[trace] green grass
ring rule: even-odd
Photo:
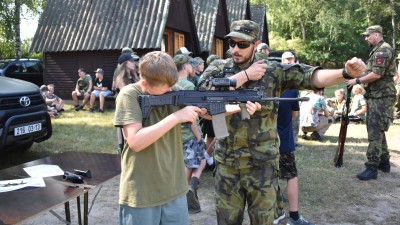
[[[114,110],[109,110],[102,113],[90,113],[86,110],[76,112],[71,105],[66,105],[65,107],[66,111],[62,112],[57,118],[53,118],[52,121],[53,133],[50,139],[40,143],[35,143],[27,152],[10,152],[0,155],[0,169],[6,168],[15,165],[63,152],[72,151],[90,152],[111,153],[117,153],[117,144],[116,129],[112,123],[114,114]]]

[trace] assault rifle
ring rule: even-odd
[[[280,98],[276,97],[266,98],[261,88],[230,90],[230,87],[236,87],[236,80],[232,80],[227,78],[215,78],[210,81],[215,90],[210,90],[208,91],[204,89],[194,90],[181,90],[168,92],[162,95],[155,96],[149,95],[139,95],[139,102],[142,112],[143,118],[148,118],[152,109],[155,107],[166,105],[187,106],[196,106],[200,108],[206,108],[208,114],[212,115],[212,121],[214,132],[217,138],[223,138],[228,136],[228,133],[224,114],[226,111],[225,106],[228,104],[237,104],[241,105],[242,120],[250,118],[246,108],[244,105],[247,101],[263,103],[263,102],[274,101],[308,101],[309,97],[291,98]]]
[[[347,88],[347,92],[346,101],[345,107],[343,109],[341,119],[341,124],[338,141],[338,144],[334,158],[334,163],[335,167],[342,167],[343,165],[343,157],[345,141],[346,141],[347,129],[349,122],[349,113],[350,109],[349,105],[351,100],[350,98],[352,90],[352,86]]]

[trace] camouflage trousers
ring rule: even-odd
[[[389,98],[371,99],[367,99],[367,113],[366,122],[368,135],[368,139],[369,143],[367,153],[366,153],[368,161],[367,163],[377,167],[381,159],[389,159],[390,155],[386,139],[385,133],[389,128],[393,121],[393,115],[394,111],[393,108],[395,101],[395,97],[387,97]]]
[[[241,225],[243,221],[245,207],[247,203],[249,217],[252,225],[269,225],[273,223],[274,217],[276,211],[277,205],[278,177],[278,162],[272,164],[262,165],[244,169],[237,169],[233,167],[219,164],[217,163],[216,168],[215,187],[217,219],[218,225]]]

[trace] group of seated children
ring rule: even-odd
[[[97,97],[99,100],[99,105],[98,112],[103,113],[104,111],[104,107],[105,97],[106,97],[112,94],[111,87],[111,83],[108,79],[104,77],[104,73],[103,69],[99,68],[95,71],[96,75],[94,82],[89,74],[85,73],[87,72],[82,68],[78,69],[79,78],[76,84],[75,90],[72,93],[72,98],[74,106],[76,111],[82,110],[88,102],[90,106],[89,112],[94,112],[94,103]],[[79,98],[83,98],[82,104],[79,104]]]
[[[300,110],[300,129],[303,133],[302,137],[308,140],[307,133],[312,131],[310,139],[320,141],[322,140],[321,136],[326,132],[330,125],[334,122],[338,122],[341,120],[342,116],[346,109],[345,89],[339,89],[335,91],[335,98],[325,98],[323,90],[312,91],[305,96],[310,97],[310,101],[301,103]],[[354,95],[351,102],[348,117],[350,122],[359,123],[364,123],[367,109],[366,101],[363,95],[364,89],[362,85],[358,84],[353,86],[352,93]]]
[[[42,85],[40,88],[41,93],[46,103],[48,112],[51,117],[55,117],[59,115],[59,112],[64,111],[63,106],[64,108],[64,103],[62,99],[56,95],[54,93],[54,84],[53,84],[46,85]]]

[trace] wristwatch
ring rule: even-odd
[[[359,78],[356,78],[355,80],[357,84],[360,84],[361,83]]]
[[[349,76],[345,68],[343,68],[342,73],[343,78],[348,79],[353,79],[353,77]]]

